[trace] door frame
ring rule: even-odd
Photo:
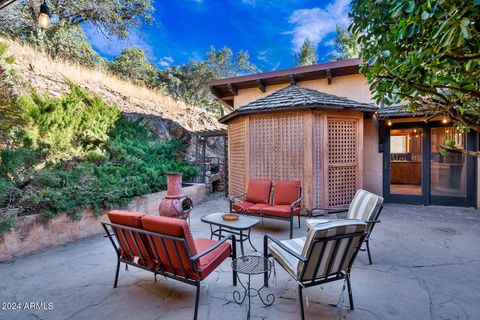
[[[451,126],[451,123],[446,125],[438,121],[426,123],[418,122],[409,122],[395,123],[391,126],[387,127],[383,155],[383,194],[386,202],[410,204],[472,207],[476,207],[476,188],[478,187],[476,182],[477,170],[477,162],[475,158],[470,156],[466,157],[467,172],[466,173],[466,193],[465,197],[443,196],[434,196],[430,194],[431,184],[430,176],[431,170],[431,127]],[[413,195],[391,194],[390,189],[391,165],[390,160],[390,131],[393,129],[405,129],[407,128],[420,128],[423,130],[422,153],[422,166],[421,170],[422,190],[422,195]],[[472,131],[467,134],[466,144],[467,150],[475,150],[478,146],[478,134]]]

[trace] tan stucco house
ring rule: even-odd
[[[283,70],[216,80],[211,83],[211,91],[224,104],[233,108],[233,112],[223,117],[218,121],[228,125],[228,171],[230,195],[244,193],[248,179],[297,180],[302,182],[305,208],[348,205],[356,189],[362,188],[383,196],[387,202],[432,205],[448,205],[477,207],[480,202],[478,159],[458,153],[442,154],[439,146],[447,139],[453,139],[460,145],[471,150],[479,150],[478,132],[464,133],[458,132],[448,120],[441,117],[427,118],[420,114],[407,113],[402,107],[378,107],[373,102],[367,81],[359,71],[361,60],[350,59]]]

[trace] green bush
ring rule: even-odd
[[[14,208],[18,214],[41,213],[48,218],[64,211],[74,220],[83,209],[92,208],[98,215],[105,209],[124,206],[135,196],[156,192],[165,188],[166,182],[165,173],[171,171],[182,171],[186,180],[196,175],[196,170],[180,157],[185,147],[178,141],[161,142],[154,136],[149,128],[139,121],[129,121],[121,117],[118,109],[107,105],[99,98],[88,94],[77,87],[72,87],[72,92],[59,98],[42,97],[37,94],[21,98],[17,104],[21,107],[23,118],[28,125],[14,128],[9,135],[16,138],[8,143],[14,147],[0,149],[0,210],[10,213],[4,215],[4,225],[12,225],[11,213]]]

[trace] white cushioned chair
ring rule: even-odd
[[[372,264],[372,259],[369,244],[370,236],[376,223],[382,222],[378,219],[382,210],[383,198],[379,196],[359,188],[348,208],[314,208],[309,211],[309,219],[306,220],[307,227],[311,228],[317,224],[340,219],[339,213],[347,212],[346,219],[356,219],[364,221],[367,225],[367,236],[365,240],[366,248],[370,264]],[[320,219],[316,218],[312,219],[313,213],[320,210],[322,213]],[[360,250],[365,252],[365,249]]]
[[[273,257],[298,283],[302,320],[304,319],[304,314],[302,290],[305,288],[329,282],[346,279],[348,287],[350,310],[354,309],[350,278],[350,273],[352,265],[367,234],[366,232],[367,224],[360,220],[339,220],[318,224],[310,229],[305,237],[281,241],[270,235],[264,235],[264,257]],[[268,275],[264,274],[264,284],[268,287]]]

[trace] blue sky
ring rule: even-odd
[[[131,29],[129,40],[105,39],[102,34],[87,26],[86,31],[95,49],[107,58],[111,59],[125,48],[131,46],[139,47],[145,50],[151,62],[160,67],[167,67],[173,64],[182,64],[193,59],[202,59],[209,46],[213,44],[217,49],[227,46],[236,52],[242,49],[248,51],[253,62],[263,71],[268,71],[292,67],[294,53],[307,37],[318,45],[319,61],[328,61],[332,49],[332,40],[335,35],[336,22],[344,26],[348,24],[348,12],[350,0],[323,0],[317,1],[295,0],[176,0],[172,1],[154,1],[155,10],[153,14],[155,20],[152,25],[144,25],[137,29]]]

